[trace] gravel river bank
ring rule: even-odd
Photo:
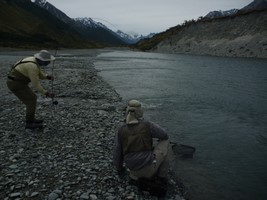
[[[105,199],[109,200],[128,199],[155,199],[155,197],[139,193],[136,187],[128,184],[127,178],[118,177],[112,165],[112,151],[114,134],[119,123],[123,118],[123,109],[126,104],[111,86],[106,83],[94,68],[93,60],[98,51],[87,51],[79,52],[79,56],[72,56],[60,52],[55,63],[53,72],[56,78],[53,85],[47,81],[42,82],[43,86],[48,90],[53,87],[59,105],[53,105],[51,100],[38,94],[37,117],[45,120],[45,130],[32,132],[24,129],[25,106],[6,88],[6,75],[11,64],[26,56],[31,56],[34,52],[0,52],[0,75],[1,93],[0,100],[1,104],[0,111],[0,199],[46,199],[50,200],[63,199]],[[181,200],[183,191],[179,182],[175,179],[170,169],[169,190],[166,199],[174,199]],[[52,63],[45,71],[50,75]]]

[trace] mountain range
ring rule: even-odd
[[[265,40],[259,40],[263,35],[266,39],[266,22],[263,17],[267,8],[267,0],[255,0],[251,3],[240,10],[234,9],[226,11],[213,11],[209,13],[204,17],[199,17],[199,19],[186,21],[182,24],[171,28],[163,32],[146,36],[135,35],[127,34],[120,30],[113,31],[103,24],[90,18],[77,18],[73,19],[45,0],[36,0],[33,2],[30,0],[1,0],[0,3],[1,10],[0,15],[0,46],[5,47],[17,47],[30,48],[43,46],[43,47],[84,48],[97,48],[109,46],[125,46],[132,43],[131,47],[146,51],[187,52],[195,52],[199,46],[194,46],[205,41],[212,46],[216,45],[211,42],[214,37],[217,41],[226,40],[232,40],[237,38],[241,41],[246,41],[249,37],[251,41],[258,42],[264,46],[261,52],[265,52]],[[242,44],[239,48],[248,52],[250,51]],[[251,36],[252,34],[257,35],[257,39]],[[233,52],[232,48],[227,51]],[[249,18],[254,19],[249,22]],[[256,30],[260,33],[255,34]],[[257,20],[254,24],[253,20]]]
[[[126,45],[127,43],[119,36],[102,24],[97,22],[96,22],[90,18],[79,18],[73,19],[69,17],[64,13],[51,4],[45,0],[35,0],[35,2],[34,3],[40,7],[45,9],[51,14],[67,24],[76,30],[85,38],[89,40],[93,41],[107,45]]]
[[[133,36],[120,30],[118,30],[115,32],[113,31],[103,24],[99,22],[97,22],[91,18],[87,17],[81,18],[77,18],[73,19],[67,16],[67,15],[45,0],[35,0],[35,4],[47,10],[53,15],[55,16],[59,19],[72,26],[76,27],[78,31],[86,37],[95,41],[100,42],[109,43],[109,41],[115,41],[114,44],[122,44],[124,43],[128,44],[132,44],[137,42],[142,39],[153,36],[151,34],[147,36],[139,35],[135,35]],[[124,42],[122,43],[120,41],[120,40]]]
[[[202,55],[224,56],[235,57],[252,57],[267,58],[267,0],[254,0],[254,1],[240,10],[220,11],[214,11],[209,13],[204,17],[200,17],[196,20],[192,20],[186,21],[182,24],[171,28],[161,33],[156,34],[153,38],[141,40],[131,47],[136,48],[144,51],[148,51],[166,53],[180,53]]]
[[[251,11],[260,10],[267,8],[267,0],[255,0],[249,4],[241,9],[232,9],[225,11],[220,11],[222,10],[216,11],[212,11],[207,14],[204,18],[211,19],[215,18],[222,17],[232,16],[238,13]]]
[[[0,5],[1,9],[0,16],[0,47],[10,47],[31,48],[43,46],[43,48],[47,47],[78,48],[98,48],[110,46],[125,46],[133,43],[144,37],[138,39],[120,31],[118,34],[99,22],[97,22],[90,18],[79,18],[73,19],[69,17],[64,13],[45,0],[37,0],[33,2],[30,0],[0,0]]]
[[[58,47],[69,48],[92,48],[103,47],[104,45],[100,43],[93,41],[83,37],[78,30],[61,20],[56,17],[50,13],[45,9],[37,5],[29,0],[1,0],[0,3],[1,10],[0,15],[0,46],[3,47],[30,48],[40,47],[43,48],[53,47],[54,48]]]

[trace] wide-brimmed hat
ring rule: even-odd
[[[142,119],[143,115],[143,110],[141,106],[141,103],[139,101],[135,100],[132,100],[128,102],[128,104],[126,112],[127,114],[126,119],[126,123],[129,124],[135,124],[139,123],[139,120]]]
[[[38,53],[34,54],[34,57],[42,61],[51,61],[55,60],[55,57],[54,56],[50,54],[51,53],[46,50],[42,50]]]

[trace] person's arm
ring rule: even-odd
[[[39,69],[39,78],[43,80],[48,79],[49,76],[45,73],[44,72],[43,70]]]
[[[162,128],[158,125],[152,122],[148,122],[150,123],[150,126],[152,138],[158,138],[160,140],[165,140],[169,139],[167,132]]]
[[[40,83],[40,81],[39,76],[40,72],[39,68],[35,65],[36,66],[31,66],[29,70],[28,69],[28,74],[29,78],[31,81],[33,87],[39,92],[45,95],[47,91],[44,89]]]
[[[118,171],[119,172],[123,171],[123,155],[122,148],[121,144],[119,140],[118,131],[115,135],[114,143],[113,152],[113,163],[116,168]]]

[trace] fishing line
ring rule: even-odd
[[[99,20],[103,22],[105,22],[112,26],[114,29],[115,27],[115,31],[119,30],[118,29],[115,25],[108,21],[104,19],[98,18],[94,18],[96,17],[92,18],[90,18],[94,20],[94,19],[99,21]]]
[[[53,122],[55,118],[55,114],[56,108],[58,104],[58,101],[54,99],[56,98],[54,97],[50,98],[52,99],[51,114],[52,117],[51,120]],[[51,93],[54,94],[54,74],[55,60],[53,60],[51,71],[51,74],[53,78],[51,80]],[[55,57],[57,56],[57,52],[59,50],[56,48],[54,56]],[[48,127],[51,128],[56,130],[55,126],[50,126],[52,127]]]

